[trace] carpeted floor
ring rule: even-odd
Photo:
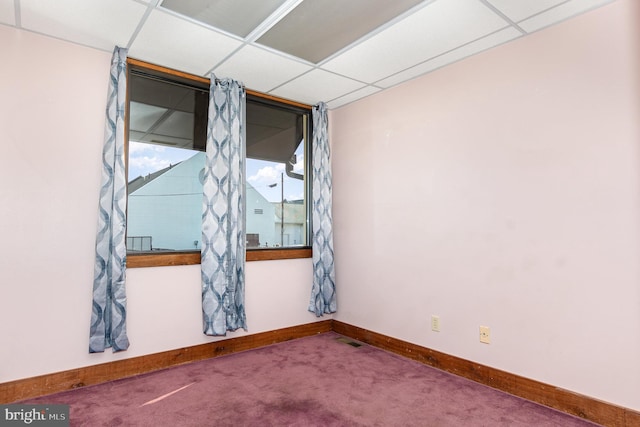
[[[361,426],[551,426],[566,427],[595,426],[585,421],[366,345],[355,347],[335,333],[327,333],[258,349],[181,366],[136,377],[29,400],[22,403],[53,404],[70,404],[71,426]]]

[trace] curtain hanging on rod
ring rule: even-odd
[[[323,102],[312,108],[313,132],[312,144],[313,200],[313,214],[312,221],[313,225],[312,246],[313,272],[313,283],[309,311],[314,312],[318,317],[327,314],[333,313],[337,311],[334,259],[332,223],[332,176],[331,171],[330,148],[328,138],[328,118],[326,106]]]
[[[115,352],[125,350],[130,346],[126,331],[126,304],[125,281],[126,259],[126,210],[127,202],[124,143],[125,139],[125,111],[127,76],[126,67],[127,49],[116,47],[111,61],[110,78],[106,115],[105,139],[102,156],[102,183],[100,193],[94,275],[92,314],[91,319],[89,353],[102,352],[110,346]]]
[[[210,88],[206,150],[206,162],[204,172],[203,196],[201,264],[203,319],[204,334],[220,336],[239,328],[247,329],[244,302],[245,276],[245,173],[244,169],[246,93],[243,85],[239,82],[229,79],[218,80],[212,74]]]

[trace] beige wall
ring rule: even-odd
[[[640,94],[640,1],[622,0],[546,30],[489,51],[332,112],[330,118],[333,153],[335,242],[339,305],[338,320],[638,410],[640,406]],[[479,325],[491,327],[492,344],[479,344]],[[440,315],[441,333],[430,331],[430,315]]]
[[[110,54],[22,31],[0,25],[0,43],[2,55],[0,70],[0,218],[2,240],[0,249],[0,382],[54,372],[213,341],[202,334],[199,266],[128,269],[127,276],[129,351],[88,355],[88,343],[100,169]],[[307,311],[312,281],[311,259],[253,262],[247,264],[246,303],[249,334],[317,321],[316,316]],[[245,335],[241,330],[228,336]]]

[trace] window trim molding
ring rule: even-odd
[[[188,265],[196,265],[201,263],[201,254],[198,250],[188,252],[153,253],[127,254],[126,268],[135,268],[169,266]],[[280,260],[306,258],[312,258],[312,250],[310,246],[298,248],[252,249],[245,251],[246,261]],[[127,58],[127,68],[133,67],[157,72],[175,77],[179,79],[209,85],[211,79],[161,66],[133,58]],[[311,113],[312,109],[311,105],[306,104],[248,89],[244,89],[247,94],[260,98],[304,109]],[[127,136],[126,155],[128,159],[128,98],[127,101],[127,120],[125,132]]]
[[[187,265],[196,265],[201,263],[201,252],[180,252],[178,253],[153,253],[131,254],[127,255],[127,268],[136,268]],[[255,261],[278,260],[306,258],[312,258],[312,249],[309,247],[302,248],[257,249],[246,251],[246,261]]]

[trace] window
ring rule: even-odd
[[[305,176],[307,175],[305,165],[308,128],[308,112],[303,112],[275,102],[248,95],[247,99],[246,120],[247,124],[246,137],[246,178],[247,182],[246,195],[246,232],[260,235],[260,246],[247,245],[247,249],[266,248],[299,247],[306,246],[308,230]]]
[[[200,254],[202,189],[205,158],[209,83],[204,79],[129,60],[128,149],[128,192],[127,237],[128,266],[167,265],[198,263]],[[310,230],[308,201],[310,197],[308,138],[310,134],[310,107],[301,105],[294,105],[247,90],[246,115],[246,226],[247,260],[302,257],[310,256],[309,237]]]

